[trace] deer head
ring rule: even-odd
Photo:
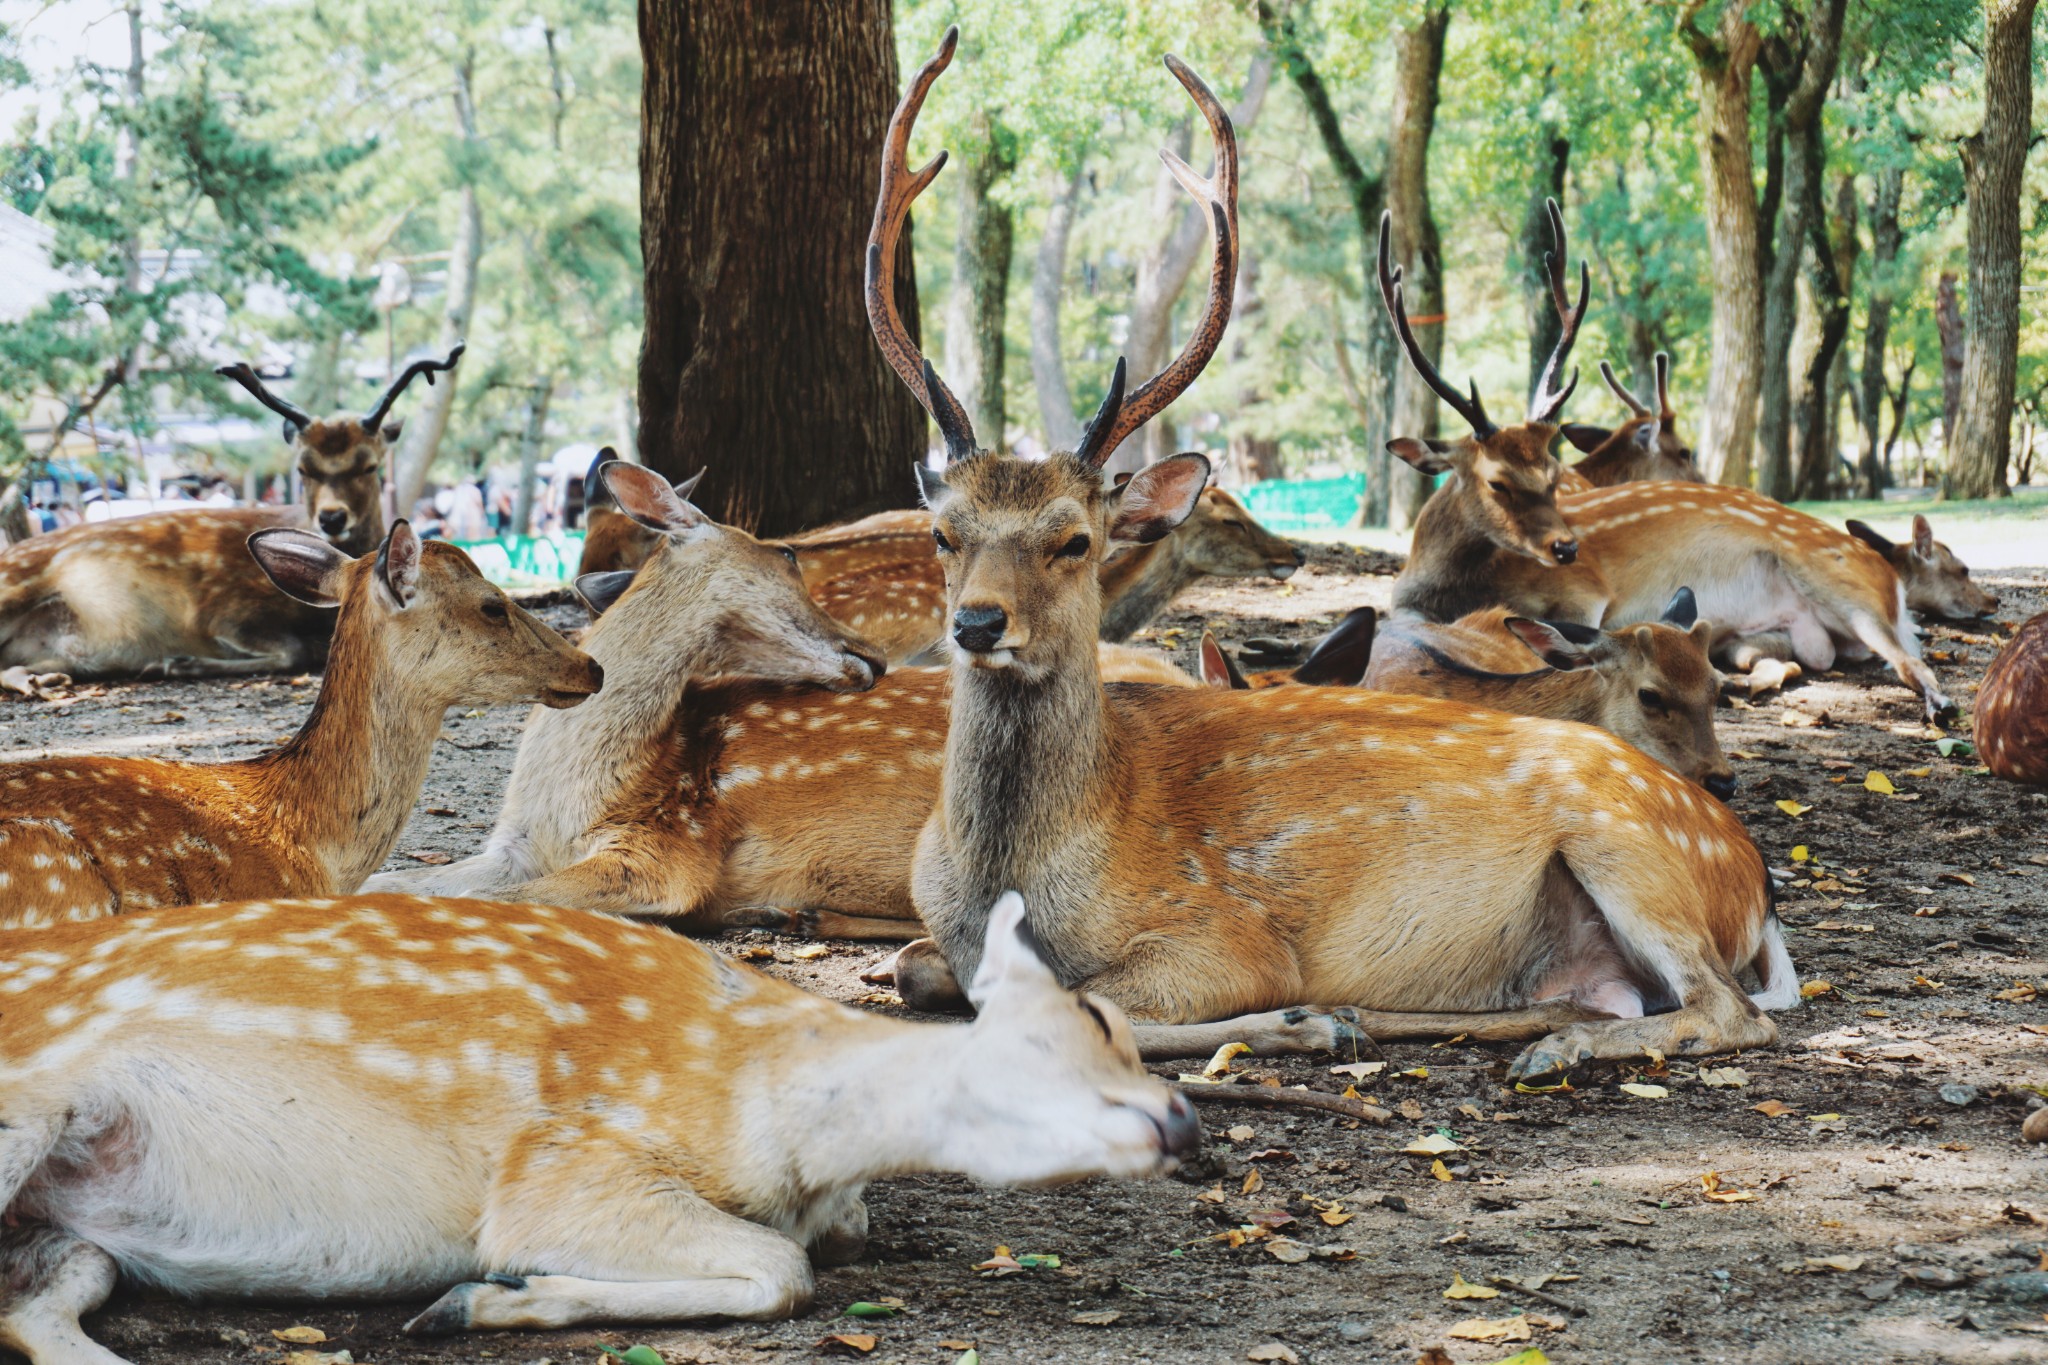
[[[1972,582],[1967,566],[1946,545],[1934,539],[1930,524],[1924,515],[1914,515],[1910,544],[1901,547],[1859,520],[1845,522],[1845,529],[1885,558],[1903,583],[1908,607],[1914,611],[1951,620],[1986,616],[1999,604],[1997,596]]]
[[[1547,564],[1572,564],[1578,555],[1576,538],[1556,506],[1555,494],[1562,467],[1551,451],[1559,432],[1553,421],[1577,385],[1577,370],[1561,389],[1556,380],[1572,348],[1589,301],[1589,273],[1583,261],[1577,306],[1568,301],[1564,274],[1565,232],[1558,204],[1552,199],[1546,202],[1556,248],[1545,257],[1553,299],[1563,323],[1561,335],[1543,370],[1523,424],[1502,430],[1489,420],[1474,383],[1464,395],[1448,384],[1415,340],[1402,299],[1402,271],[1391,262],[1391,212],[1382,215],[1378,247],[1378,280],[1383,303],[1409,360],[1419,377],[1470,426],[1471,435],[1456,442],[1399,437],[1387,443],[1389,451],[1423,473],[1453,476],[1431,501],[1464,520],[1466,533],[1481,535],[1498,547]]]
[[[1262,526],[1233,494],[1213,484],[1203,492],[1195,511],[1183,525],[1177,538],[1183,558],[1203,573],[1233,577],[1249,577],[1264,573],[1284,581],[1306,562],[1306,551]]]
[[[1631,417],[1613,429],[1569,422],[1560,428],[1565,439],[1587,455],[1575,469],[1596,487],[1631,481],[1706,481],[1694,462],[1693,452],[1675,432],[1675,414],[1669,397],[1669,356],[1660,350],[1654,357],[1656,407],[1650,407],[1620,383],[1607,361],[1600,362],[1600,373],[1612,392],[1630,409]]]
[[[1075,451],[1028,462],[984,451],[977,444],[967,412],[918,350],[896,312],[893,287],[896,246],[912,202],[943,168],[945,153],[914,172],[906,161],[910,132],[932,84],[953,58],[958,28],[949,28],[938,51],[914,76],[887,129],[879,197],[868,246],[866,292],[869,320],[885,357],[935,420],[944,441],[947,465],[942,473],[918,466],[922,494],[933,513],[933,537],[945,574],[955,655],[977,669],[1014,669],[1027,680],[1048,676],[1074,651],[1086,650],[1092,667],[1101,600],[1096,570],[1111,543],[1146,544],[1163,538],[1191,514],[1209,478],[1210,464],[1203,454],[1174,455],[1105,490],[1100,470],[1122,441],[1176,399],[1202,371],[1219,343],[1230,312],[1237,267],[1237,147],[1228,114],[1198,76],[1171,54],[1164,61],[1207,119],[1216,145],[1216,170],[1202,178],[1170,150],[1160,153],[1172,176],[1209,210],[1216,248],[1207,305],[1183,352],[1159,374],[1126,395],[1126,367],[1119,359],[1106,396]]]
[[[435,373],[453,370],[466,348],[459,343],[444,360],[415,361],[393,381],[374,407],[360,418],[342,415],[320,420],[271,392],[246,361],[218,367],[214,373],[240,384],[265,406],[283,417],[282,438],[294,448],[309,522],[332,545],[353,555],[365,554],[383,536],[382,473],[386,456],[401,434],[402,422],[384,422],[393,404],[415,378],[424,376],[431,386]]]

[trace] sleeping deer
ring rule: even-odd
[[[338,617],[322,688],[301,731],[280,749],[250,760],[210,765],[115,757],[69,757],[0,765],[0,927],[38,926],[156,908],[263,895],[335,895],[354,891],[389,853],[422,787],[447,707],[537,700],[551,707],[573,707],[602,686],[599,666],[488,583],[460,550],[440,542],[424,543],[400,520],[374,557],[354,560],[310,531],[274,527],[252,535],[247,551],[281,593]]]
[[[940,802],[918,840],[912,891],[936,948],[913,944],[898,958],[973,980],[986,930],[986,887],[1019,886],[1047,961],[1066,983],[1085,982],[1138,1019],[1140,1048],[1184,1056],[1242,1036],[1234,1017],[1303,1002],[1355,1007],[1369,1035],[1533,1039],[1508,1070],[1513,1079],[1561,1072],[1589,1058],[1703,1054],[1770,1043],[1777,1030],[1764,1012],[1799,1000],[1761,858],[1734,815],[1693,786],[1600,730],[1418,697],[1388,697],[1358,689],[1104,689],[1094,663],[1101,594],[1096,568],[1109,544],[1153,542],[1190,514],[1209,475],[1203,456],[1173,455],[1106,491],[1098,471],[1120,442],[1186,387],[1216,348],[1228,318],[1236,265],[1236,150],[1220,108],[1190,70],[1167,63],[1209,118],[1218,164],[1208,181],[1169,157],[1172,172],[1209,209],[1216,249],[1207,308],[1186,349],[1160,376],[1126,396],[1121,365],[1076,451],[1033,461],[980,450],[967,415],[895,318],[884,270],[912,201],[937,169],[910,174],[903,158],[912,120],[952,52],[952,35],[911,82],[890,126],[868,268],[870,317],[885,355],[939,423],[950,462],[926,484],[947,581],[952,689]],[[1747,970],[1759,981],[1754,1001],[1735,981]]]
[[[415,1334],[713,1318],[781,1319],[810,1306],[814,1265],[856,1259],[867,1237],[866,1183],[929,1169],[1011,1186],[1160,1175],[1200,1146],[1192,1108],[1140,1067],[1129,1027],[1112,1002],[1066,991],[1032,947],[1017,895],[994,905],[971,991],[981,1015],[968,1026],[896,1021],[823,1000],[660,929],[551,907],[379,896],[234,904],[49,929],[0,962],[9,1025],[0,1038],[0,1198],[7,1214],[0,1235],[0,1342],[38,1365],[122,1365],[80,1327],[120,1280],[189,1295],[300,1299],[434,1299],[406,1325]],[[845,1102],[848,1076],[874,1088],[858,1106]]]
[[[1674,432],[1675,414],[1669,396],[1669,356],[1660,350],[1654,358],[1656,408],[1652,408],[1621,384],[1606,361],[1600,363],[1600,373],[1612,392],[1630,409],[1631,417],[1615,429],[1567,422],[1559,429],[1566,439],[1586,454],[1584,459],[1564,469],[1558,488],[1561,495],[1634,481],[1706,482],[1693,460],[1693,453]]]
[[[170,677],[296,671],[318,667],[334,623],[332,613],[305,606],[273,587],[243,548],[254,531],[303,525],[348,554],[365,555],[384,535],[380,496],[382,464],[400,426],[384,419],[412,379],[454,369],[464,349],[458,345],[445,360],[414,362],[392,383],[369,414],[319,420],[272,393],[246,363],[219,369],[283,418],[283,437],[293,448],[306,497],[303,509],[259,507],[172,511],[71,527],[0,551],[0,667],[24,665],[33,673],[63,673],[79,679],[159,674]]]
[[[2029,618],[1989,666],[1972,708],[1972,732],[1978,755],[1996,777],[2016,782],[2048,786],[2048,611]]]

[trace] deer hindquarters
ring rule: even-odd
[[[74,837],[63,821],[34,818],[0,819],[0,928],[34,928],[62,922],[91,920],[113,915],[120,909],[120,895],[89,849]]]

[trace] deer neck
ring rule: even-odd
[[[306,853],[328,878],[323,894],[346,894],[356,890],[387,858],[423,788],[450,697],[418,691],[403,661],[392,657],[388,639],[352,617],[338,624],[320,691],[300,732],[278,750],[246,764],[264,798],[257,805],[270,813],[274,835]]]
[[[1157,616],[1181,590],[1202,576],[1185,555],[1182,536],[1175,532],[1151,544],[1135,546],[1103,564],[1098,573],[1102,593],[1101,640],[1123,642]]]
[[[1417,520],[1408,562],[1396,582],[1394,593],[1395,610],[1414,613],[1429,621],[1450,622],[1495,600],[1487,569],[1498,548],[1477,520],[1460,506],[1461,475],[1455,475],[1427,502]]]

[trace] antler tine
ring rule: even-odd
[[[1215,170],[1209,178],[1200,176],[1171,150],[1161,150],[1162,161],[1178,183],[1210,212],[1214,237],[1214,259],[1205,311],[1181,353],[1169,365],[1128,395],[1112,410],[1106,400],[1076,454],[1098,469],[1125,439],[1177,399],[1203,371],[1219,345],[1231,314],[1239,257],[1238,219],[1239,155],[1234,129],[1228,113],[1203,80],[1178,57],[1167,53],[1163,61],[1207,119],[1215,149]]]
[[[458,342],[443,360],[424,360],[412,362],[389,386],[374,408],[362,418],[361,424],[366,431],[376,431],[394,403],[415,378],[424,376],[431,387],[435,381],[434,374],[453,370],[466,350],[466,343]]]
[[[958,26],[948,27],[935,54],[916,72],[890,120],[885,137],[880,188],[868,242],[865,285],[867,311],[873,333],[886,360],[940,426],[950,460],[972,454],[977,449],[967,412],[928,364],[897,312],[894,294],[896,247],[913,201],[932,183],[947,161],[943,150],[922,168],[912,172],[907,161],[908,143],[916,120],[935,80],[950,64],[958,44]]]
[[[1402,291],[1402,271],[1391,262],[1391,211],[1382,213],[1378,245],[1378,278],[1383,304],[1412,366],[1428,386],[1470,426],[1475,436],[1482,438],[1494,434],[1498,429],[1486,414],[1474,382],[1468,396],[1460,393],[1446,382],[1415,340],[1405,310]]]
[[[1669,355],[1660,350],[1654,357],[1655,384],[1660,417],[1668,424],[1675,416],[1669,394]]]
[[[218,376],[234,381],[250,392],[260,403],[283,417],[296,429],[303,430],[316,420],[303,410],[272,393],[246,361],[216,367],[214,373]]]
[[[1590,300],[1590,272],[1587,263],[1582,260],[1579,297],[1576,307],[1570,304],[1563,271],[1563,262],[1567,259],[1565,230],[1560,209],[1555,198],[1548,198],[1546,207],[1556,249],[1545,254],[1545,265],[1554,302],[1563,324],[1559,339],[1543,370],[1529,408],[1528,420],[1533,423],[1552,421],[1576,388],[1578,373],[1576,369],[1562,390],[1554,390],[1552,386],[1570,353]]]
[[[1615,395],[1629,407],[1633,416],[1640,417],[1652,415],[1650,409],[1621,384],[1607,361],[1603,359],[1599,367],[1603,378]]]

